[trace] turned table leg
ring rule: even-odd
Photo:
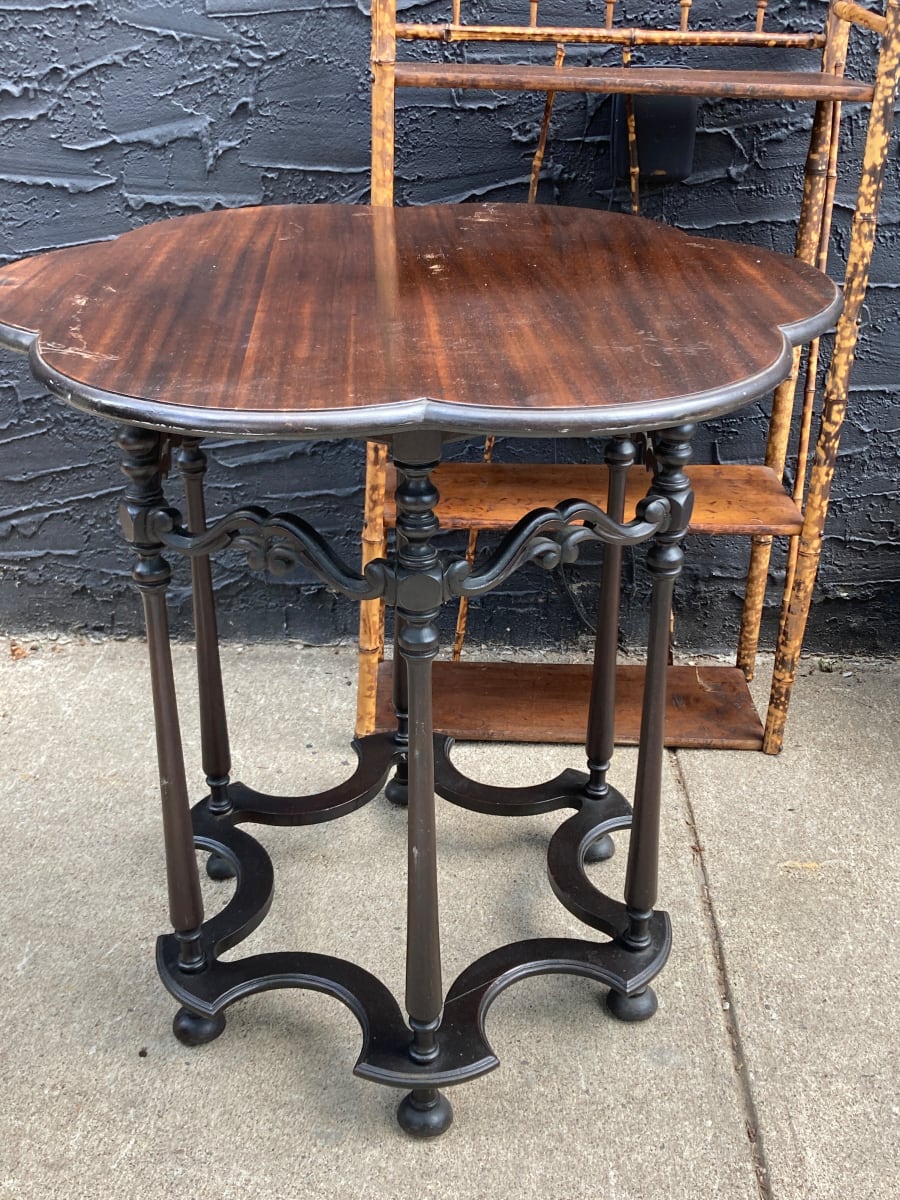
[[[405,807],[408,802],[409,770],[409,693],[407,665],[400,648],[402,638],[403,620],[400,610],[396,609],[394,615],[394,646],[392,680],[392,696],[395,713],[396,727],[394,738],[397,746],[405,752],[397,761],[394,772],[385,789],[386,798],[396,806]]]
[[[408,706],[408,850],[406,1004],[412,1036],[409,1052],[412,1061],[425,1064],[437,1058],[440,1020],[443,1004],[438,907],[432,702],[432,664],[438,650],[437,618],[443,597],[442,567],[431,539],[439,527],[434,511],[439,496],[429,477],[437,461],[423,461],[414,442],[408,447],[394,446],[399,483],[397,493],[397,624],[398,678],[405,678]],[[433,1087],[410,1091],[398,1108],[398,1122],[411,1135],[429,1137],[445,1132],[452,1120],[452,1109],[447,1098]]]
[[[616,674],[623,546],[618,543],[607,543],[604,548],[597,618],[586,746],[589,777],[585,792],[589,802],[603,799],[610,793],[607,778],[614,747],[615,719]],[[613,438],[606,446],[605,459],[608,469],[608,496],[606,512],[619,524],[624,520],[625,495],[628,471],[635,458],[635,447],[630,438]],[[603,834],[585,853],[585,862],[599,862],[611,858],[616,848],[610,834]]]
[[[139,557],[132,574],[143,601],[148,645],[157,745],[170,918],[179,946],[178,969],[187,975],[205,970],[208,964],[201,931],[204,916],[186,780],[170,646],[166,594],[172,572],[147,524],[147,515],[163,503],[162,478],[166,441],[159,433],[128,427],[117,437],[122,456],[122,469],[129,481],[119,510],[123,531]],[[210,1041],[224,1029],[225,1017],[207,1018],[181,1008],[172,1026],[180,1040],[190,1043]]]
[[[632,823],[624,893],[629,923],[620,938],[628,949],[643,950],[651,944],[650,923],[657,898],[660,818],[660,799],[664,738],[670,619],[675,582],[681,571],[684,556],[682,546],[692,507],[690,483],[684,469],[690,459],[691,426],[681,426],[654,435],[655,475],[650,494],[667,498],[671,515],[664,532],[657,534],[650,545],[647,562],[652,582],[645,683]],[[606,1001],[611,1014],[625,1021],[643,1020],[653,1015],[657,1005],[654,991],[649,986],[629,996],[611,990]]]
[[[209,554],[191,557],[192,594],[197,662],[202,765],[210,791],[208,802],[209,810],[218,815],[227,815],[232,809],[228,788],[231,768],[231,758],[219,647],[218,629]],[[176,465],[181,475],[185,494],[188,528],[192,534],[201,535],[208,527],[203,485],[207,468],[207,459],[197,439],[185,439],[174,455]],[[222,880],[234,877],[234,868],[223,856],[211,854],[205,866],[211,879]]]

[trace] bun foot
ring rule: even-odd
[[[647,987],[630,996],[611,990],[607,995],[605,1003],[608,1012],[618,1020],[625,1022],[637,1022],[646,1020],[653,1016],[657,1010],[658,1004],[656,995],[652,988]]]
[[[186,1046],[194,1046],[208,1043],[214,1040],[225,1030],[226,1020],[224,1013],[219,1013],[212,1017],[204,1017],[185,1008],[180,1008],[173,1019],[173,1031],[177,1039]]]
[[[607,833],[602,836],[590,845],[585,852],[583,861],[587,864],[596,863],[609,860],[615,853],[615,844],[611,835]]]
[[[453,1118],[452,1106],[446,1096],[435,1089],[416,1089],[405,1096],[398,1106],[397,1115],[398,1123],[405,1132],[416,1138],[432,1138],[443,1134],[451,1125]]]
[[[209,878],[215,881],[222,881],[235,878],[236,872],[230,861],[223,856],[214,853],[209,855],[206,862],[206,872]]]
[[[406,778],[400,779],[396,773],[387,784],[385,788],[385,796],[392,805],[399,807],[408,807],[408,781]]]

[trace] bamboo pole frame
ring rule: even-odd
[[[631,27],[569,26],[550,25],[546,26],[514,25],[506,26],[471,24],[415,24],[396,25],[396,39],[406,41],[512,43],[559,43],[588,45],[782,48],[812,50],[825,47],[825,35],[814,34],[728,30],[718,31],[670,29],[651,29]]]
[[[831,489],[849,393],[850,378],[859,332],[859,322],[867,288],[888,150],[894,121],[894,107],[900,75],[900,0],[887,0],[883,36],[875,80],[875,91],[864,150],[862,171],[853,220],[844,289],[844,307],[836,329],[834,351],[824,391],[822,418],[810,478],[809,492],[796,557],[796,567],[776,650],[771,698],[767,717],[763,748],[766,753],[779,753],[783,740],[785,723],[818,570]],[[840,18],[860,24],[855,5],[842,4],[839,9],[849,16]]]
[[[790,542],[778,647],[763,748],[770,754],[780,751],[786,714],[815,579],[862,304],[865,291],[897,85],[897,0],[887,0],[884,16],[850,0],[831,0],[824,33],[805,34],[763,30],[768,0],[756,0],[753,30],[692,30],[687,27],[691,0],[678,0],[679,29],[613,27],[616,0],[605,0],[606,27],[538,25],[538,0],[529,0],[530,25],[494,26],[462,23],[460,0],[454,0],[450,24],[397,23],[396,0],[373,0],[372,71],[372,205],[391,205],[394,201],[394,153],[395,91],[397,86],[500,86],[471,72],[425,75],[411,71],[398,75],[396,41],[556,44],[560,87],[576,90],[598,87],[603,73],[579,73],[577,65],[562,71],[567,45],[620,46],[625,62],[635,46],[698,47],[749,47],[823,51],[821,75],[790,89],[791,97],[818,98],[806,170],[796,254],[825,269],[836,183],[842,95],[855,101],[873,100],[845,283],[845,305],[826,386],[821,427],[811,470],[802,533]],[[767,535],[753,538],[737,663],[752,678],[773,538]],[[364,613],[361,624],[358,734],[374,729],[376,668],[383,651],[383,612]],[[766,465],[784,474],[803,357],[796,351],[790,377],[776,390],[765,456]],[[383,516],[386,462],[384,448],[370,448],[367,457],[366,513],[363,552],[365,561],[384,551],[385,533]],[[882,37],[874,88],[858,83],[832,90],[820,82],[826,76],[843,81],[847,44],[853,25]],[[807,490],[806,459],[811,438],[819,348],[815,342],[809,350],[800,410],[794,500],[801,507]],[[522,80],[503,74],[504,85],[517,90],[545,90],[544,118],[529,185],[533,200],[545,151],[557,80],[550,91],[547,68],[541,68],[541,85],[529,85],[528,66],[521,67]],[[634,206],[636,199],[637,152],[633,116],[629,124],[630,186]],[[458,658],[465,630],[462,612],[453,654]],[[774,95],[776,84],[758,90],[735,92],[744,95]],[[653,92],[653,81],[641,81],[641,90]],[[660,81],[661,92],[681,86]],[[731,94],[723,88],[709,95]]]
[[[795,250],[796,257],[825,269],[830,236],[834,189],[828,172],[836,173],[841,111],[839,103],[825,101],[817,104],[804,174],[804,184]],[[736,661],[748,680],[753,679],[773,543],[771,534],[752,538]],[[779,475],[784,474],[801,362],[801,350],[795,349],[791,374],[775,391],[766,448],[765,464]],[[829,14],[828,25],[829,38],[822,62],[823,73],[844,76],[850,28]],[[797,476],[804,476],[813,398],[806,387],[797,460]],[[806,376],[814,388],[818,359],[817,340],[809,348]]]

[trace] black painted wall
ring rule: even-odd
[[[203,208],[285,202],[365,202],[368,194],[368,14],[363,2],[295,0],[126,0],[0,0],[0,255],[3,259],[117,234],[139,224]],[[139,630],[139,609],[128,585],[129,562],[112,519],[119,485],[110,427],[58,406],[32,383],[23,362],[5,353],[0,364],[0,626],[9,632],[81,628],[120,633]],[[891,653],[900,636],[900,440],[898,293],[900,286],[900,169],[894,144],[879,243],[819,587],[806,645],[814,649]],[[702,104],[693,172],[688,181],[647,192],[645,213],[708,234],[790,250],[810,109],[799,105]],[[522,198],[542,105],[540,98],[428,93],[402,97],[398,193],[402,202]],[[278,445],[246,441],[212,447],[212,509],[252,502],[304,512],[355,557],[362,498],[363,451],[355,444]],[[228,557],[219,569],[224,632],[245,638],[287,635],[316,642],[354,633],[355,613],[310,580],[308,587],[264,586]],[[620,207],[624,195],[613,179],[615,127],[605,98],[562,97],[557,106],[542,198],[545,202]],[[587,560],[562,579],[524,572],[506,591],[472,610],[472,635],[495,642],[555,645],[584,632],[570,593],[591,609],[597,568]],[[693,540],[680,598],[679,636],[682,644],[712,650],[733,647],[747,556],[746,540]],[[698,454],[716,461],[756,460],[764,443],[765,405],[709,425],[699,439]],[[593,443],[502,444],[505,458],[593,459]],[[645,582],[639,562],[631,564],[623,628],[627,641],[640,642]],[[820,27],[825,4],[771,2],[770,13],[795,28]],[[832,270],[844,254],[851,192],[848,169],[839,190]],[[849,165],[861,148],[860,118],[851,114],[845,126],[845,160]],[[721,4],[695,0],[694,19],[722,21]],[[182,572],[174,604],[180,628],[187,612]],[[660,18],[671,24],[675,4],[657,5]],[[771,642],[776,587],[766,629]],[[597,14],[597,0],[583,0],[582,9]],[[440,15],[442,4],[417,6]]]

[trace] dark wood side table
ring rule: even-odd
[[[827,330],[840,308],[836,289],[824,276],[793,258],[687,235],[643,220],[595,211],[492,205],[399,209],[307,205],[226,211],[161,222],[107,242],[42,255],[0,270],[0,337],[28,354],[35,376],[64,401],[115,421],[127,485],[119,512],[136,557],[134,577],[145,607],[157,734],[172,932],[158,939],[158,965],[164,984],[180,1003],[174,1031],[188,1045],[210,1041],[223,1031],[228,1004],[275,986],[314,988],[346,1003],[364,1032],[357,1075],[408,1090],[397,1115],[407,1132],[430,1137],[447,1129],[453,1113],[439,1088],[472,1079],[498,1065],[484,1034],[485,1010],[505,986],[535,973],[569,971],[604,983],[613,1016],[639,1021],[656,1011],[650,983],[667,961],[670,920],[655,905],[669,612],[692,500],[686,467],[693,422],[734,409],[774,387],[790,370],[792,346]],[[346,783],[317,795],[273,797],[232,782],[209,555],[225,546],[245,551],[251,564],[281,577],[305,568],[351,599],[379,599],[396,607],[396,730],[357,741],[358,767]],[[486,786],[463,777],[450,762],[450,741],[432,735],[430,667],[439,647],[435,620],[445,599],[486,594],[528,560],[546,567],[574,560],[586,540],[606,547],[585,772],[571,770],[537,787]],[[408,805],[409,848],[406,1013],[378,978],[343,959],[292,951],[221,960],[264,919],[272,894],[272,865],[262,847],[239,827],[248,822],[299,826],[342,817],[376,797],[393,769],[389,798]],[[249,507],[207,522],[203,493],[202,437],[371,438],[390,442],[397,476],[397,554],[357,573],[299,516]],[[607,940],[539,939],[505,945],[471,964],[444,994],[441,975],[434,810],[434,794],[489,815],[575,809],[548,845],[549,882],[561,903]],[[536,436],[606,436],[611,491],[606,511],[575,498],[531,513],[479,564],[444,560],[433,545],[437,494],[430,477],[446,440],[483,432]],[[646,540],[652,593],[639,760],[633,807],[609,784],[621,551]],[[190,556],[193,576],[204,766],[210,793],[190,810],[169,650],[166,549]],[[610,831],[631,828],[624,901],[613,900],[588,882],[583,862],[611,854]],[[648,429],[653,449],[653,479],[633,521],[623,521],[625,475],[636,451],[631,437]],[[204,920],[195,847],[208,851],[212,876],[237,875],[235,896],[217,916]],[[186,516],[166,504],[162,483],[173,464],[184,478]]]

